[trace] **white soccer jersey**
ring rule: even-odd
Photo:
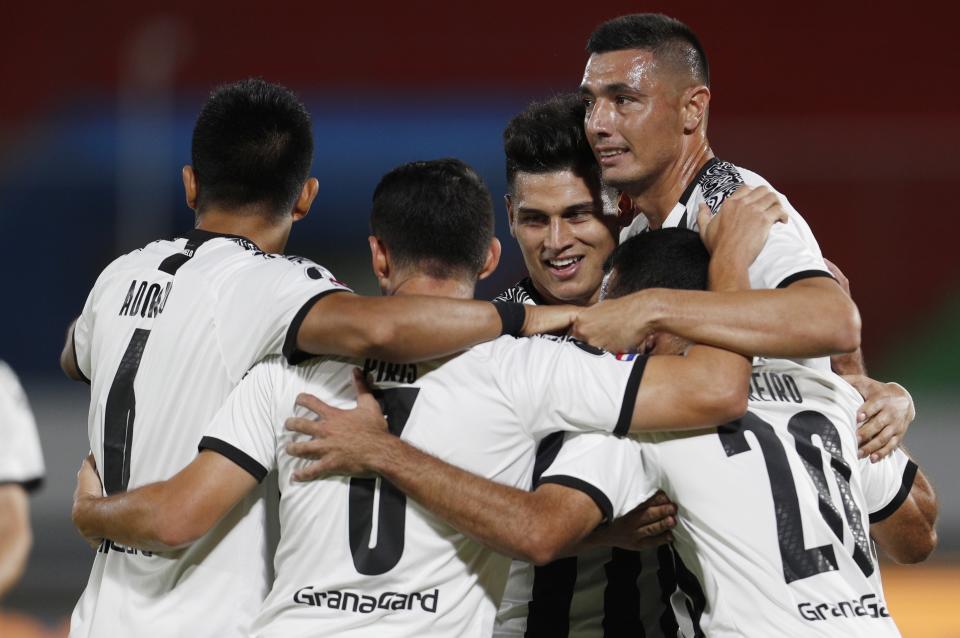
[[[202,430],[246,371],[262,357],[283,352],[296,359],[296,333],[314,298],[343,288],[326,270],[307,260],[263,253],[247,239],[192,229],[184,239],[157,241],[115,260],[100,274],[73,331],[78,367],[92,384],[88,426],[89,440],[107,495],[171,477],[193,459]],[[269,560],[264,530],[263,500],[257,492],[199,541],[185,550],[154,554],[129,549],[108,541],[98,551],[88,583],[71,620],[71,636],[236,636],[245,630],[268,588]]]
[[[45,471],[35,420],[25,393],[15,373],[5,362],[0,361],[0,484],[19,484],[30,493],[42,484]]]
[[[749,269],[749,277],[752,289],[768,289],[783,288],[801,279],[821,276],[832,277],[825,264],[818,244],[807,223],[782,194],[777,193],[789,217],[788,224],[774,224],[765,245]],[[664,228],[676,227],[699,230],[697,221],[700,203],[706,203],[716,215],[724,200],[742,185],[750,187],[765,186],[774,190],[764,178],[755,173],[718,159],[714,158],[707,162],[683,194],[663,223]],[[621,231],[621,242],[648,229],[647,218],[640,213],[633,221],[631,225]],[[825,357],[800,361],[823,371],[830,371],[829,359]]]
[[[788,361],[772,360],[754,366],[748,414],[742,419],[720,428],[685,434],[657,433],[619,441],[586,435],[570,437],[541,481],[581,487],[606,512],[621,516],[661,488],[678,504],[678,524],[674,531],[679,589],[671,598],[682,636],[752,637],[785,636],[879,637],[900,635],[885,605],[875,549],[869,535],[870,524],[891,515],[909,494],[917,468],[900,450],[877,465],[857,458],[856,411],[862,400],[841,378]]]
[[[270,469],[279,469],[281,537],[275,560],[276,581],[253,628],[255,636],[404,636],[489,637],[507,576],[509,559],[457,532],[385,481],[363,478],[332,478],[310,483],[292,483],[292,472],[306,462],[287,456],[284,448],[296,436],[283,428],[298,394],[306,391],[335,406],[353,407],[352,363],[328,357],[294,367],[274,358],[255,367],[230,397],[209,428],[200,446],[223,454],[260,480]],[[392,431],[420,449],[488,479],[520,488],[530,485],[537,443],[557,430],[627,432],[645,360],[631,363],[567,340],[499,338],[440,363],[398,365],[367,359],[364,366],[380,395]]]

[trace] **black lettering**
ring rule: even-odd
[[[303,587],[294,594],[293,600],[295,603],[304,604],[311,606],[316,606],[316,603],[311,595],[312,591],[312,587]]]
[[[751,377],[749,384],[749,388],[748,401],[754,401],[759,400],[758,396],[755,393],[756,387],[755,380]]]
[[[408,600],[407,609],[413,609],[414,603],[420,601],[422,594],[415,592],[410,594]]]
[[[843,617],[848,617],[848,610],[850,615],[854,614],[853,613],[853,604],[848,601],[841,601],[839,604],[839,609],[841,612]]]
[[[377,378],[377,382],[383,381],[384,377],[384,373],[386,365],[386,363],[382,361],[378,361]]]
[[[137,281],[133,279],[127,293],[119,314],[121,316],[128,312],[134,296],[134,292],[136,287]]]
[[[381,609],[389,609],[389,605],[390,599],[397,593],[393,592],[386,592],[381,595],[380,600],[378,607]]]
[[[792,400],[796,403],[801,403],[803,399],[796,382],[790,375],[784,375],[784,380],[787,392],[788,392]]]
[[[173,286],[173,282],[167,282],[165,289],[163,299],[158,309],[157,315],[162,313],[169,298]]]
[[[143,302],[148,285],[146,281],[143,281],[138,288],[131,308],[129,312],[129,316],[133,316],[140,313],[140,309]]]
[[[417,377],[417,368],[416,364],[411,364],[407,366],[407,374],[405,382],[410,384],[416,381]]]
[[[359,595],[354,593],[348,592],[344,592],[343,595],[342,604],[340,608],[343,610],[352,611],[356,612],[358,610],[359,600]],[[350,607],[352,601],[352,610]]]
[[[367,358],[364,362],[363,370],[363,374],[365,378],[376,368],[377,364],[376,360]]]
[[[810,621],[814,621],[818,620],[818,619],[815,613],[808,609],[812,606],[810,602],[806,602],[798,605],[798,610],[801,616],[806,620]]]
[[[391,605],[391,610],[402,610],[406,608],[407,598],[408,596],[405,594],[399,593]]]
[[[421,606],[424,611],[431,613],[435,613],[437,609],[439,590],[435,588],[432,593],[422,595]]]
[[[756,387],[758,398],[761,400],[769,400],[763,396],[763,391],[764,389],[757,381],[760,376],[760,373],[753,373],[752,377],[755,388]]]
[[[787,401],[787,397],[785,392],[785,388],[783,383],[777,374],[771,374],[770,379],[772,381],[773,389],[776,392],[778,400],[785,402]]]
[[[822,604],[817,605],[815,609],[819,619],[824,620],[826,619],[826,615],[822,611],[829,608],[829,605],[825,603],[820,603]]]
[[[331,591],[327,593],[327,606],[331,608],[338,609],[342,609],[341,604],[341,599],[342,595],[340,591]]]
[[[359,607],[359,611],[362,613],[370,613],[377,608],[377,603],[376,599],[371,596],[363,595]]]
[[[149,301],[149,303],[144,303],[141,312],[141,317],[148,316],[149,318],[153,318],[157,316],[160,301],[161,287],[155,283],[150,286],[146,297]]]

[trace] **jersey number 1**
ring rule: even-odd
[[[765,462],[776,514],[776,525],[785,581],[788,583],[838,568],[833,544],[829,544],[807,549],[803,533],[800,507],[796,487],[785,450],[772,425],[749,412],[740,420],[718,428],[718,435],[728,457],[749,451],[750,447],[744,432],[753,432]],[[869,576],[875,570],[870,556],[869,539],[863,526],[861,513],[854,500],[850,487],[851,469],[842,457],[840,435],[835,425],[820,412],[804,411],[791,417],[787,429],[794,439],[797,451],[818,492],[820,514],[842,545],[844,536],[843,519],[831,496],[820,451],[813,443],[812,435],[817,435],[829,457],[829,462],[842,502],[843,514],[854,540],[853,558],[865,576]]]
[[[363,478],[351,478],[349,490],[349,539],[354,565],[358,572],[365,575],[379,575],[391,570],[399,561],[403,553],[405,534],[406,495],[385,479]],[[382,409],[387,418],[389,431],[396,436],[401,436],[420,389],[412,387],[400,387],[381,390],[379,394]],[[373,530],[373,514],[378,490],[380,499],[377,508],[377,529],[376,544],[371,548],[370,543]]]
[[[121,360],[107,397],[104,419],[102,479],[107,495],[126,491],[129,482],[131,449],[136,405],[134,389],[134,383],[150,330],[137,328],[134,332]]]

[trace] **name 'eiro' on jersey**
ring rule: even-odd
[[[863,399],[839,377],[785,360],[760,360],[754,367],[748,413],[737,421],[717,428],[687,433],[651,433],[620,440],[584,434],[568,437],[557,458],[541,479],[545,482],[576,479],[608,500],[615,516],[623,515],[661,488],[678,506],[678,525],[673,531],[675,550],[687,569],[681,595],[670,596],[682,636],[801,636],[878,638],[900,636],[885,603],[875,548],[869,536],[870,525],[890,516],[908,497],[917,468],[900,449],[877,464],[858,457],[856,412]]]
[[[74,327],[76,365],[92,386],[88,425],[89,440],[107,495],[171,477],[194,458],[201,431],[250,367],[265,356],[281,354],[294,361],[304,357],[295,347],[299,326],[317,298],[346,288],[325,269],[306,259],[266,253],[245,238],[193,229],[180,239],[155,241],[112,262],[98,278]],[[96,556],[88,583],[71,619],[71,636],[131,635],[142,636],[242,636],[267,591],[269,574],[262,493],[251,495],[196,544],[179,551],[154,554],[137,551],[106,541]]]

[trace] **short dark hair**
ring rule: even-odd
[[[283,87],[255,77],[219,87],[213,91],[199,114],[192,136],[192,165],[198,180],[198,213],[213,204],[227,208],[263,203],[277,216],[287,214],[295,203],[309,174],[313,158],[313,142],[310,117],[305,107],[291,91]]]
[[[448,158],[428,161],[416,161],[399,166],[385,175],[375,188],[370,223],[372,233],[386,245],[394,262],[401,267],[415,268],[432,277],[445,278],[464,275],[476,276],[483,268],[494,231],[494,215],[490,193],[482,179],[471,167],[457,159]]]
[[[638,234],[617,247],[608,259],[605,267],[608,272],[614,271],[606,291],[607,298],[620,297],[636,291],[651,288],[661,288],[695,290],[707,290],[710,257],[697,232],[682,228],[667,228]]]
[[[570,170],[587,181],[591,187],[600,187],[600,170],[584,131],[585,109],[579,96],[574,94],[562,94],[545,101],[532,103],[509,122],[503,134],[506,159],[506,175],[508,187],[512,190],[517,172],[540,173]]]
[[[709,67],[706,55],[697,36],[688,26],[678,20],[659,13],[638,13],[619,17],[603,23],[591,34],[586,47],[589,54],[597,54],[630,49],[650,50],[658,58],[667,61],[670,65],[687,70],[696,81],[709,87],[710,81]]]

